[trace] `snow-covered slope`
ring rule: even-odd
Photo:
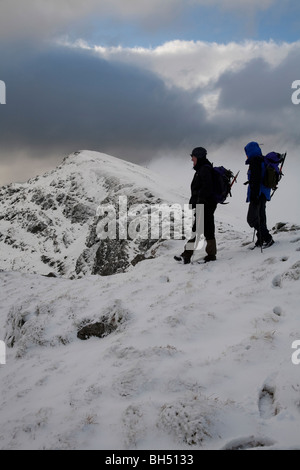
[[[52,171],[32,179],[23,184],[14,183],[0,189],[0,267],[4,269],[43,274],[53,273],[65,277],[79,277],[86,274],[100,274],[105,275],[125,271],[140,254],[146,257],[155,240],[142,244],[137,240],[123,240],[121,244],[110,239],[100,241],[96,232],[99,220],[97,209],[100,205],[110,205],[116,208],[118,217],[119,196],[127,198],[128,206],[140,204],[153,205],[163,202],[176,203],[182,202],[179,195],[166,187],[166,183],[148,169],[98,152],[88,151],[78,151],[66,157],[62,164]],[[108,260],[106,255],[107,249],[111,253]]]
[[[181,250],[184,242],[180,240],[167,240],[157,244],[155,257],[129,267],[123,272],[108,276],[87,274],[79,278],[40,276],[36,258],[25,255],[14,272],[12,264],[0,272],[1,299],[0,306],[0,339],[6,343],[6,364],[0,365],[0,449],[186,449],[300,449],[300,367],[291,360],[300,357],[291,344],[300,338],[299,308],[300,248],[300,227],[286,223],[277,225],[272,232],[276,243],[262,253],[258,250],[248,250],[252,235],[220,220],[217,212],[218,260],[208,264],[178,265],[172,257]],[[136,182],[139,194],[150,191],[158,198],[172,202],[181,199],[171,192],[159,193],[160,181],[154,175],[145,182],[147,171],[127,164],[126,185],[132,167],[132,183]],[[106,197],[98,177],[84,174],[75,194],[93,194],[93,201]],[[76,239],[82,233],[83,243],[76,246],[81,253],[87,233],[84,225],[67,225],[64,220],[64,230],[68,229],[75,261]],[[42,192],[47,194],[54,173],[38,179]],[[125,170],[116,161],[115,176],[121,178]],[[68,165],[78,169],[78,164],[69,157]],[[6,252],[7,264],[12,258],[12,252]],[[30,183],[21,186],[29,191]],[[60,255],[67,256],[65,247]],[[24,237],[30,235],[22,228]],[[113,160],[109,157],[110,171]],[[88,164],[91,168],[91,153]]]

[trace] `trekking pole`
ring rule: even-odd
[[[260,203],[258,206],[258,237],[260,244],[261,249],[261,253],[263,253],[262,243],[261,232],[261,228],[260,213],[259,214],[260,208]]]
[[[230,185],[230,189],[233,185],[237,180],[237,178],[239,174],[240,171],[240,169],[234,177]]]
[[[283,155],[282,153],[282,158],[281,165],[279,171],[279,181],[283,175],[282,170],[286,157],[287,153],[286,151]]]

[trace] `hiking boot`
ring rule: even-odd
[[[266,241],[263,245],[263,248],[267,248],[273,245],[275,242],[272,237],[267,243]]]
[[[204,258],[204,260],[205,262],[214,261],[216,260],[217,249],[216,244],[216,240],[214,239],[208,239],[207,242],[205,250],[207,254]]]
[[[205,264],[207,262],[214,261],[216,260],[216,256],[214,255],[208,255],[204,257]]]
[[[182,256],[174,256],[174,259],[182,264],[188,264],[190,263],[190,259]]]

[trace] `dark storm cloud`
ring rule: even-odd
[[[135,67],[122,64],[111,63],[100,59],[88,51],[77,51],[70,49],[57,48],[44,52],[16,52],[9,55],[2,54],[1,79],[5,81],[7,89],[7,105],[1,107],[1,127],[0,134],[2,151],[25,149],[41,157],[52,151],[70,152],[79,148],[94,149],[135,161],[144,161],[161,148],[177,148],[197,139],[206,131],[204,110],[196,101],[194,94],[167,88],[161,80],[148,72],[144,72]]]
[[[293,145],[299,145],[300,139],[298,127],[300,107],[292,104],[291,98],[293,91],[291,87],[293,81],[300,77],[300,52],[298,48],[288,54],[286,58],[277,65],[271,65],[261,58],[250,60],[241,70],[227,71],[221,75],[214,88],[220,91],[218,103],[218,111],[212,120],[215,131],[215,143],[220,144],[228,139],[243,138],[247,139],[257,135],[270,135],[288,141]]]
[[[290,104],[290,93],[291,84],[297,74],[294,64],[294,57],[289,57],[288,61],[284,61],[280,66],[274,67],[266,63],[262,58],[251,60],[241,71],[233,73],[224,73],[218,84],[222,90],[220,105],[226,107],[238,107],[247,111],[252,112],[259,110],[266,111],[270,111],[284,107]],[[298,51],[298,64],[300,59]]]
[[[262,59],[252,60],[239,70],[223,73],[217,82],[192,92],[175,88],[166,87],[162,80],[155,75],[136,66],[104,60],[87,50],[59,47],[44,51],[18,47],[0,50],[1,65],[0,78],[6,85],[6,105],[0,105],[0,158],[2,162],[19,158],[24,154],[36,160],[52,158],[81,149],[95,150],[142,164],[157,155],[185,155],[195,146],[218,147],[230,139],[251,139],[257,135],[275,135],[284,134],[286,139],[295,144],[299,143],[298,127],[300,107],[291,104],[292,82],[300,78],[298,73],[299,53],[296,49],[276,66],[271,66]],[[204,107],[197,103],[200,97],[220,89],[220,96],[216,112],[208,114]]]
[[[300,108],[292,104],[291,97],[293,91],[291,87],[293,81],[300,77],[299,65],[300,61],[300,52],[298,48],[288,54],[286,58],[277,65],[271,65],[261,58],[250,61],[239,71],[226,72],[220,78],[215,87],[221,90],[218,104],[220,113],[219,117],[215,121],[215,125],[227,112],[227,122],[220,123],[220,128],[228,132],[230,127],[233,136],[240,136],[246,134],[264,133],[273,134],[284,133],[295,142],[299,140],[298,124]]]

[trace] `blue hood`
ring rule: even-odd
[[[262,156],[262,152],[257,142],[249,142],[245,147],[244,149],[247,157],[250,158],[256,156]]]

